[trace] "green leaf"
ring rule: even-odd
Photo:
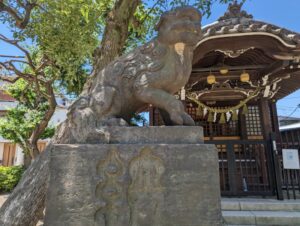
[[[20,166],[14,166],[8,167],[0,166],[0,192],[11,192],[13,189],[17,184],[21,178],[22,175],[24,171],[24,167]]]

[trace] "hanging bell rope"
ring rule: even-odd
[[[215,122],[217,114],[221,114],[219,121],[220,124],[223,124],[227,122],[225,115],[231,112],[232,115],[231,120],[233,121],[237,121],[238,119],[238,115],[237,111],[241,108],[242,108],[242,114],[244,114],[244,115],[248,113],[248,110],[247,103],[258,95],[260,91],[256,90],[255,92],[244,100],[242,101],[238,104],[232,107],[227,107],[223,108],[217,107],[211,107],[201,102],[191,95],[187,95],[187,98],[191,100],[197,104],[196,115],[200,117],[206,116],[204,114],[204,110],[208,110],[208,116],[207,121],[210,122]]]
[[[246,104],[243,106],[242,113],[244,115],[248,114],[248,109]]]
[[[221,113],[220,119],[219,122],[221,124],[225,124],[226,123],[225,114],[226,113]]]
[[[214,120],[213,112],[209,111],[208,117],[207,121],[209,122],[213,122]]]
[[[203,116],[203,110],[201,106],[199,104],[196,110],[196,116],[201,117]]]
[[[232,121],[238,121],[238,117],[237,110],[233,110],[232,113],[232,118],[231,116]]]
[[[241,109],[240,108],[245,106],[249,101],[256,97],[259,93],[259,91],[255,91],[252,95],[246,98],[245,100],[241,101],[240,102],[238,105],[231,107],[220,108],[207,106],[207,105],[201,102],[194,97],[193,97],[190,95],[187,96],[187,98],[191,100],[197,104],[199,109],[199,105],[202,109],[204,109],[206,108],[209,112],[213,112],[221,114],[221,113],[232,112],[235,110]],[[249,110],[244,110],[247,111]]]

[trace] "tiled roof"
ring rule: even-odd
[[[203,27],[203,38],[205,39],[214,36],[232,35],[236,35],[241,33],[258,34],[258,35],[263,34],[267,34],[267,33],[271,35],[279,38],[289,45],[300,48],[300,34],[271,24],[259,21],[253,20],[253,16],[242,10],[241,11],[242,4],[238,4],[236,0],[233,4],[230,4],[228,9],[224,16],[223,16],[216,22],[209,25]]]
[[[300,129],[300,123],[293,123],[295,124],[285,125],[287,126],[282,126],[280,127],[280,131],[292,130],[296,129]]]
[[[300,121],[300,118],[298,117],[283,116],[278,116],[278,119],[279,121],[284,120],[299,121]]]

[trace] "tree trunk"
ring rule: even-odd
[[[29,147],[31,151],[31,155],[32,159],[35,159],[40,153],[39,149],[38,148],[38,141],[41,136],[47,127],[49,122],[54,114],[57,104],[55,97],[54,91],[52,85],[52,81],[45,83],[46,95],[49,106],[42,119],[39,124],[35,127],[34,131],[33,131],[29,140]]]
[[[50,144],[47,149],[34,160],[30,166],[25,172],[21,180],[17,186],[0,209],[0,225],[11,226],[35,226],[38,221],[42,215],[44,209],[45,199],[45,192],[47,188],[48,184],[49,174],[49,162]]]
[[[93,74],[85,84],[83,93],[87,93],[93,82],[95,75],[99,73],[106,65],[115,59],[122,54],[124,46],[128,37],[128,29],[130,21],[132,20],[137,7],[141,2],[140,0],[118,0],[115,4],[114,8],[110,11],[108,15],[106,20],[106,24],[102,41],[100,46],[95,50],[94,55],[94,67]]]
[[[51,143],[42,154],[36,158],[24,174],[18,185],[1,208],[0,211],[0,225],[11,226],[35,226],[40,217],[45,205],[45,200],[49,177],[49,155],[51,147]],[[101,45],[95,53],[95,65],[94,74],[101,70],[110,62],[121,54],[127,38],[128,38],[128,27],[131,19],[132,19],[140,0],[118,0],[112,10],[109,14]],[[85,86],[85,91],[88,90],[93,78],[91,78]]]
[[[112,61],[122,53],[125,44],[128,37],[128,30],[129,24],[132,19],[140,0],[118,0],[115,4],[114,8],[112,10],[108,15],[106,21],[106,25],[102,41],[100,47],[96,50],[95,55],[95,71],[101,71],[108,63]]]

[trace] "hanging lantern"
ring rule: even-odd
[[[227,74],[229,70],[226,66],[222,66],[220,70],[220,73],[223,75]]]
[[[216,79],[215,75],[214,75],[211,73],[210,73],[207,78],[207,83],[211,85],[212,84],[216,83]]]
[[[249,82],[250,81],[250,77],[249,73],[248,73],[244,71],[243,72],[240,76],[240,81],[243,82]]]

